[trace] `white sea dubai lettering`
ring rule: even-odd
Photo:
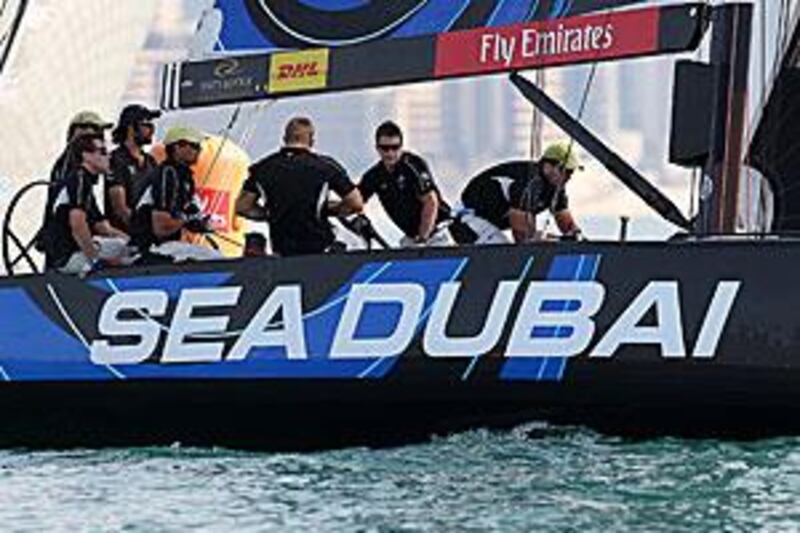
[[[230,314],[226,311],[238,304],[241,287],[190,289],[182,291],[169,323],[162,353],[156,353],[164,332],[157,321],[167,315],[168,293],[155,290],[120,292],[109,297],[102,308],[97,327],[102,338],[92,341],[89,354],[93,363],[107,365],[139,364],[159,355],[161,363],[214,363],[244,360],[259,348],[280,348],[289,360],[307,360],[306,329],[302,307],[302,287],[296,284],[276,287],[249,321],[226,356],[221,336],[227,332]],[[597,334],[595,320],[605,301],[606,288],[596,281],[538,281],[527,284],[519,310],[512,316],[513,303],[523,286],[519,281],[501,281],[487,305],[480,332],[472,336],[451,336],[447,331],[463,286],[458,282],[442,283],[435,297],[421,338],[425,355],[435,358],[468,357],[495,351],[510,323],[509,341],[503,349],[505,357],[572,357],[585,353]],[[704,314],[691,353],[687,349],[679,281],[655,281],[647,284],[600,337],[589,357],[612,358],[625,345],[650,345],[658,348],[663,358],[715,358],[718,346],[741,287],[741,281],[719,281]],[[407,351],[416,337],[424,316],[425,288],[417,282],[353,285],[340,318],[331,331],[311,333],[333,336],[329,358],[335,360],[383,358],[400,355]],[[373,305],[398,305],[400,312],[381,325],[380,335],[359,335],[359,326]],[[651,310],[656,310],[656,325],[640,325]],[[535,330],[544,328],[561,333],[553,336],[536,336]]]

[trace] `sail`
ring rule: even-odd
[[[0,40],[0,59],[4,59],[0,77],[0,143],[4,148],[0,153],[0,216],[14,193],[22,184],[47,176],[58,154],[64,149],[68,124],[72,116],[83,110],[94,110],[110,120],[115,120],[120,99],[126,89],[132,66],[147,35],[157,1],[120,2],[116,0],[96,0],[78,9],[74,3],[61,0],[0,0]],[[31,215],[18,217],[16,229],[23,235],[31,235],[41,220],[41,203],[32,204]]]
[[[198,42],[205,43],[206,52],[219,52],[266,51],[283,48],[334,47],[356,45],[383,39],[404,38],[479,28],[505,26],[520,23],[570,16],[632,4],[643,0],[369,0],[218,0],[215,5],[207,10],[198,28]]]
[[[414,82],[610,60],[684,51],[696,47],[706,28],[704,3],[687,4],[629,9],[614,12],[592,13],[551,20],[540,20],[488,28],[483,26],[422,36],[373,41],[352,46],[322,47],[258,54],[247,54],[166,66],[161,106],[168,109],[217,105],[311,93],[332,92]],[[579,2],[585,8],[592,2]]]

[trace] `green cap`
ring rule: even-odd
[[[195,128],[187,126],[174,126],[168,130],[163,140],[163,144],[167,146],[181,141],[196,144],[200,144],[208,137],[206,134]]]
[[[562,142],[549,145],[542,155],[542,159],[556,162],[562,164],[566,170],[574,171],[577,170],[583,170],[583,166],[581,165],[576,153],[576,147]]]
[[[96,127],[100,129],[106,129],[111,128],[113,124],[102,119],[98,113],[91,111],[82,111],[75,115],[70,122],[70,128],[81,125],[87,125]]]

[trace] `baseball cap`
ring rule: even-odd
[[[583,170],[584,167],[581,165],[576,153],[576,147],[563,142],[560,142],[549,145],[544,152],[542,156],[542,159],[556,162],[562,164],[566,170],[574,171],[577,170]]]
[[[153,109],[149,109],[143,105],[135,104],[127,105],[122,111],[118,123],[120,127],[127,127],[138,122],[143,122],[155,120],[161,116],[161,111]]]
[[[163,140],[163,144],[167,146],[181,141],[189,143],[200,144],[207,138],[206,134],[195,128],[188,126],[174,126],[168,130]]]
[[[100,129],[108,129],[114,125],[102,119],[98,113],[91,111],[83,111],[76,114],[70,121],[70,128],[81,125],[88,125],[96,127]]]

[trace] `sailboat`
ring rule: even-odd
[[[49,272],[0,279],[0,404],[5,407],[0,445],[91,446],[181,443],[281,450],[401,443],[476,427],[505,428],[535,420],[584,425],[624,435],[756,436],[800,433],[800,335],[794,274],[800,251],[797,241],[730,235],[729,186],[745,152],[740,118],[751,6],[746,4],[707,5],[703,3],[642,7],[629,2],[467,2],[453,14],[441,2],[403,1],[337,4],[338,8],[315,9],[312,2],[231,2],[218,5],[210,20],[246,20],[246,29],[222,30],[209,41],[216,50],[238,44],[242,53],[166,65],[162,89],[162,108],[178,110],[460,77],[510,73],[510,83],[653,208],[683,231],[669,242],[547,242],[516,246],[364,251],[330,256],[252,258],[107,271],[82,279]],[[705,70],[711,103],[704,157],[678,149],[675,158],[700,160],[705,165],[700,215],[691,220],[643,176],[522,74],[524,70],[694,50],[712,27],[712,60]],[[370,9],[392,5],[377,20]],[[256,52],[271,45],[292,50]]]

